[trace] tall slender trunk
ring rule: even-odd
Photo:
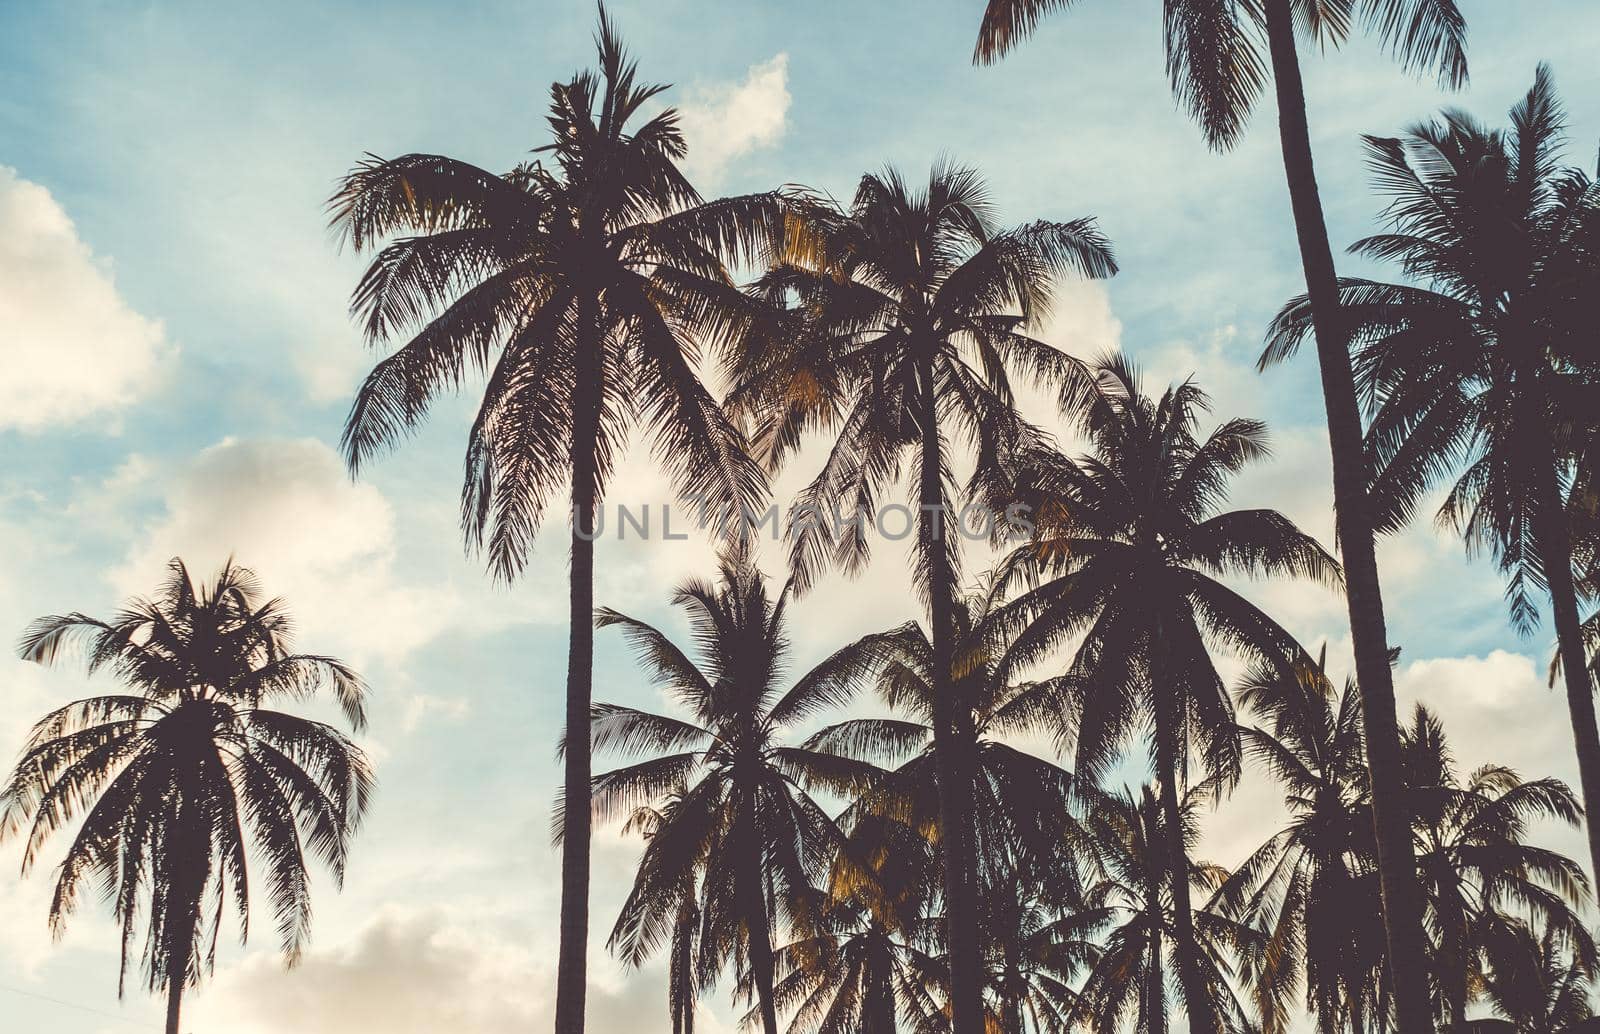
[[[742,790],[738,816],[742,827],[741,844],[736,870],[737,889],[746,929],[749,960],[764,1034],[778,1034],[775,1004],[773,951],[770,937],[768,907],[764,892],[758,816],[754,795],[747,788]]]
[[[1164,684],[1166,676],[1159,658],[1163,638],[1159,618],[1155,625],[1150,672],[1155,705],[1156,763],[1160,781],[1160,798],[1165,836],[1165,869],[1174,911],[1174,929],[1179,978],[1184,992],[1185,1008],[1191,1034],[1217,1034],[1216,1016],[1207,982],[1200,964],[1200,946],[1194,930],[1187,850],[1184,840],[1181,809],[1177,790],[1178,774],[1186,744],[1180,743],[1177,734],[1178,727],[1176,688]]]
[[[1572,570],[1571,540],[1553,458],[1541,465],[1536,533],[1551,600],[1562,671],[1578,763],[1593,875],[1600,880],[1600,730],[1597,726],[1593,687],[1586,658]]]
[[[168,990],[165,1029],[165,1034],[180,1034],[180,1022],[181,1004],[186,980],[186,976],[181,975],[177,978],[169,981]]]
[[[1357,677],[1363,707],[1380,881],[1399,1034],[1425,1034],[1433,1029],[1424,963],[1424,944],[1409,812],[1403,793],[1398,724],[1373,534],[1367,498],[1368,483],[1359,409],[1340,305],[1338,283],[1316,181],[1290,0],[1267,0],[1267,28],[1278,104],[1281,146],[1313,320],[1332,456],[1337,531],[1343,563]]]
[[[973,822],[973,770],[966,757],[971,737],[962,733],[973,724],[964,702],[956,701],[953,681],[954,579],[944,521],[940,437],[938,429],[932,360],[921,364],[920,428],[922,437],[919,483],[919,545],[927,562],[932,652],[932,718],[945,876],[946,918],[951,979],[952,1034],[982,1034],[984,1027],[977,894],[977,861]]]
[[[583,1034],[585,1022],[587,945],[588,941],[591,821],[590,800],[591,739],[590,724],[593,657],[593,582],[596,503],[596,458],[602,388],[602,341],[597,301],[588,297],[579,303],[579,320],[584,334],[578,345],[570,451],[572,514],[570,589],[570,635],[566,694],[564,795],[560,935],[555,1022],[555,1034]]]
[[[1467,960],[1463,950],[1467,936],[1465,919],[1448,887],[1440,886],[1439,903],[1442,913],[1440,917],[1442,928],[1448,932],[1441,937],[1439,947],[1439,966],[1442,992],[1448,1014],[1450,1034],[1467,1034],[1466,1015],[1468,992]]]
[[[863,1031],[873,1034],[897,1034],[896,1001],[893,986],[893,974],[894,964],[887,934],[879,933],[875,938],[871,949],[873,960],[865,977],[867,986],[862,1014],[864,1021]]]
[[[1146,899],[1147,923],[1149,927],[1149,963],[1143,990],[1145,1027],[1148,1034],[1167,1034],[1165,983],[1163,920],[1161,900],[1161,880],[1152,880],[1147,884]]]

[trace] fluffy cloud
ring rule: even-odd
[[[445,1030],[466,1034],[504,1034],[548,1028],[551,1020],[555,961],[555,939],[524,942],[477,923],[465,923],[459,912],[411,911],[392,907],[376,915],[348,942],[324,951],[313,951],[296,971],[286,972],[273,956],[262,953],[219,973],[217,981],[193,999],[190,1015],[196,1028],[225,1028],[237,1034],[262,1034],[290,1029],[305,1034],[328,1034],[352,1030],[382,1030],[398,1034],[422,1034]],[[646,1034],[668,1030],[663,974],[653,967],[619,978],[590,980],[587,1012],[590,1029],[606,1033],[626,1030]],[[696,1026],[714,1034],[728,1029],[707,1011]]]
[[[125,408],[154,382],[161,359],[170,352],[161,325],[132,310],[118,295],[107,264],[95,258],[60,205],[44,186],[20,178],[14,169],[0,165],[0,359],[7,373],[0,380],[0,427],[36,431],[48,426],[78,423]]]
[[[347,652],[353,660],[375,657],[392,661],[426,641],[461,614],[461,597],[450,585],[420,587],[401,578],[396,560],[396,521],[393,507],[375,485],[349,482],[338,456],[327,445],[312,439],[277,441],[227,439],[202,451],[162,481],[161,511],[110,578],[121,593],[148,592],[172,556],[182,556],[197,576],[206,575],[230,556],[257,571],[269,591],[284,596],[308,649]]]
[[[680,122],[688,145],[687,168],[695,180],[709,186],[718,180],[730,162],[754,150],[775,145],[784,134],[791,99],[787,84],[788,54],[781,53],[767,61],[751,66],[741,83],[703,86],[692,92],[679,107]]]

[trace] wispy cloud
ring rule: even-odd
[[[788,54],[780,53],[769,60],[750,67],[743,82],[703,86],[691,92],[679,108],[680,121],[688,146],[687,169],[694,181],[704,187],[716,184],[733,161],[753,151],[777,145],[785,133],[791,97],[788,87]]]

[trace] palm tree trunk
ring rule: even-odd
[[[1449,932],[1441,936],[1438,948],[1441,991],[1448,1014],[1450,1034],[1467,1034],[1466,1015],[1468,992],[1467,961],[1463,953],[1467,935],[1465,920],[1460,908],[1455,905],[1457,900],[1454,890],[1442,885],[1439,889],[1438,904],[1442,929]]]
[[[952,1034],[982,1034],[984,1027],[976,886],[977,862],[972,820],[973,777],[966,756],[971,737],[962,733],[972,722],[968,711],[964,727],[960,720],[966,706],[955,700],[952,676],[954,634],[954,575],[949,558],[950,543],[945,541],[942,453],[934,389],[933,365],[930,360],[921,366],[921,457],[919,483],[919,546],[927,564],[932,649],[931,696],[935,764],[944,855],[946,916],[951,983]]]
[[[590,726],[593,656],[593,569],[597,487],[595,457],[601,406],[601,338],[597,305],[591,298],[579,303],[579,322],[585,334],[578,351],[570,450],[572,513],[568,673],[566,686],[564,800],[562,839],[562,884],[555,1029],[556,1034],[583,1034],[585,1022],[587,945],[588,941],[591,824],[590,797],[591,739]]]
[[[1368,481],[1354,378],[1341,319],[1337,277],[1316,181],[1290,0],[1269,0],[1266,6],[1268,34],[1279,112],[1281,146],[1314,325],[1332,456],[1337,533],[1343,562],[1358,684],[1363,707],[1381,890],[1399,1034],[1423,1034],[1433,1029],[1424,968],[1424,948],[1410,819],[1402,791],[1398,723],[1375,547],[1367,500]]]
[[[1184,840],[1181,809],[1177,789],[1180,754],[1187,747],[1178,742],[1174,694],[1177,688],[1166,686],[1158,654],[1162,640],[1159,619],[1155,626],[1150,674],[1155,702],[1156,764],[1160,782],[1160,798],[1165,836],[1166,875],[1173,903],[1175,944],[1179,974],[1191,1034],[1216,1034],[1218,1027],[1209,989],[1200,965],[1200,947],[1194,930],[1187,850]]]
[[[1579,770],[1593,875],[1600,879],[1600,800],[1600,730],[1597,725],[1593,688],[1585,652],[1572,569],[1571,543],[1553,457],[1540,468],[1541,483],[1537,510],[1538,547],[1548,585]]]
[[[1143,993],[1145,1004],[1143,1012],[1147,1034],[1167,1034],[1165,991],[1165,971],[1163,961],[1164,944],[1160,884],[1157,882],[1147,888],[1147,922],[1149,926],[1149,961]]]
[[[747,950],[764,1034],[779,1034],[775,1008],[773,951],[770,937],[768,907],[763,890],[762,857],[756,804],[753,793],[746,790],[741,793],[739,812],[743,846],[739,854],[737,875],[738,891],[747,937]]]
[[[165,1029],[165,1034],[180,1034],[180,1021],[181,1005],[186,977],[181,975],[177,978],[169,980],[168,987]]]

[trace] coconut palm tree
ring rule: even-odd
[[[1265,723],[1241,730],[1247,756],[1263,766],[1282,787],[1290,820],[1240,864],[1208,907],[1265,933],[1269,939],[1256,968],[1246,968],[1246,983],[1254,989],[1263,1032],[1282,1034],[1293,1021],[1293,997],[1303,984],[1305,1006],[1314,1014],[1321,1034],[1386,1028],[1391,991],[1385,975],[1385,949],[1358,691],[1349,680],[1339,692],[1324,670],[1325,651],[1314,667],[1286,675],[1271,666],[1254,665],[1235,690],[1242,708],[1254,712]]]
[[[793,1012],[788,1034],[826,1034],[857,1030],[895,1034],[902,1012],[912,1021],[939,1025],[942,1010],[935,991],[948,986],[948,976],[926,949],[937,945],[936,919],[926,914],[938,879],[936,851],[918,829],[883,814],[853,807],[849,813],[851,849],[840,854],[831,868],[825,889],[811,890],[795,913],[805,921],[799,935],[776,953],[780,977],[775,992],[781,1010]]]
[[[997,622],[994,596],[974,593],[957,600],[955,656],[949,682],[967,712],[958,724],[971,739],[959,746],[975,760],[972,804],[979,879],[986,886],[1025,875],[1029,878],[1071,876],[1061,870],[1059,856],[1080,833],[1072,808],[1076,790],[1072,774],[1044,756],[1018,748],[1018,740],[1051,732],[1059,704],[1056,679],[1037,682],[1002,680],[1006,647],[1015,630]],[[878,643],[876,689],[895,717],[850,718],[824,727],[807,739],[808,748],[859,759],[894,770],[892,776],[855,804],[856,811],[891,815],[916,829],[938,830],[940,817],[932,720],[935,705],[931,642],[919,624],[911,623],[883,636]],[[1069,881],[1058,888],[1069,893],[1077,888]]]
[[[1207,1013],[1217,1018],[1223,1031],[1234,1032],[1252,1030],[1251,1020],[1234,992],[1229,956],[1259,950],[1260,938],[1252,930],[1219,914],[1202,910],[1191,913],[1181,934],[1169,877],[1171,837],[1165,827],[1167,811],[1153,788],[1103,795],[1093,804],[1087,824],[1094,844],[1093,863],[1099,873],[1085,900],[1082,922],[1098,919],[1108,932],[1079,993],[1078,1014],[1093,1031],[1132,1029],[1153,1034],[1167,1034],[1168,974],[1178,945],[1191,938],[1197,946]],[[1181,837],[1186,845],[1183,861],[1188,881],[1205,890],[1215,889],[1229,875],[1219,867],[1190,862],[1187,851],[1199,835],[1194,813],[1216,788],[1204,783],[1186,792],[1180,811]],[[1183,997],[1190,1014],[1200,1011],[1186,990]]]
[[[1559,927],[1549,926],[1538,929],[1521,917],[1502,916],[1495,928],[1498,934],[1485,947],[1488,968],[1482,977],[1484,993],[1497,1012],[1512,1021],[1518,1034],[1562,1034],[1576,1030],[1593,1015],[1592,992],[1596,966],[1593,957],[1585,959]]]
[[[1402,811],[1398,777],[1399,735],[1374,539],[1362,445],[1362,427],[1331,247],[1317,184],[1297,42],[1300,35],[1324,50],[1341,45],[1358,24],[1375,34],[1408,70],[1435,70],[1442,84],[1455,88],[1467,80],[1466,21],[1453,0],[1234,0],[1162,0],[1162,27],[1167,69],[1174,96],[1200,126],[1208,145],[1222,151],[1241,140],[1249,117],[1271,78],[1278,112],[1280,144],[1305,279],[1311,301],[1332,458],[1336,525],[1346,576],[1346,594],[1359,684],[1368,724],[1368,762],[1373,784],[1380,870],[1392,964],[1403,970],[1396,975],[1398,1023],[1403,1034],[1419,1034],[1430,1027],[1420,974],[1410,967],[1422,954],[1422,934],[1407,816]],[[1044,14],[1071,6],[1072,0],[987,0],[974,55],[979,63],[997,60],[1032,32]]]
[[[750,302],[733,284],[723,262],[761,261],[760,241],[782,224],[783,199],[772,193],[704,202],[677,167],[686,150],[674,110],[641,115],[665,87],[642,84],[602,7],[598,36],[599,69],[552,86],[547,157],[500,175],[450,157],[427,154],[364,160],[348,175],[330,203],[334,224],[358,251],[381,246],[354,293],[352,307],[372,345],[405,342],[371,371],[358,393],[344,429],[343,448],[352,473],[418,428],[440,390],[457,387],[469,368],[488,377],[468,441],[461,521],[469,544],[486,548],[494,574],[509,581],[525,566],[548,505],[571,487],[570,638],[566,695],[565,794],[582,801],[589,789],[594,539],[600,534],[599,503],[615,460],[635,424],[649,428],[662,464],[685,497],[702,506],[752,506],[765,491],[762,473],[744,456],[739,436],[697,374],[701,347],[722,344],[749,312]],[[583,1030],[589,882],[589,812],[565,809],[556,1031],[577,1034]]]
[[[730,956],[748,962],[764,1034],[777,1034],[772,933],[777,918],[845,846],[840,830],[807,792],[813,787],[844,795],[868,789],[883,774],[870,764],[783,743],[783,734],[794,725],[847,700],[871,671],[879,637],[870,636],[844,648],[782,690],[789,641],[784,627],[787,590],[773,598],[761,573],[742,549],[725,553],[717,586],[693,579],[679,586],[673,601],[688,617],[698,649],[695,663],[655,627],[609,609],[598,610],[597,626],[621,628],[657,687],[678,699],[690,717],[669,717],[614,704],[598,704],[593,715],[594,748],[644,759],[594,778],[592,808],[602,821],[671,794],[672,803],[655,826],[608,944],[629,964],[639,965],[679,928],[687,886],[699,885],[696,985],[707,984]]]
[[[252,853],[288,964],[297,963],[311,928],[308,858],[315,857],[342,883],[347,853],[373,787],[369,765],[359,748],[329,725],[277,710],[275,705],[329,691],[357,730],[364,726],[365,684],[347,665],[331,657],[292,652],[289,617],[281,601],[264,597],[252,572],[229,561],[210,584],[196,584],[181,560],[174,559],[159,591],[151,599],[134,599],[109,621],[78,613],[41,617],[26,630],[19,647],[22,658],[49,666],[80,647],[90,673],[108,669],[129,691],[74,701],[39,720],[0,798],[0,838],[24,836],[23,874],[35,867],[51,835],[79,823],[57,875],[48,918],[55,933],[62,933],[87,882],[105,893],[122,933],[119,996],[136,950],[150,991],[167,995],[166,1034],[178,1034],[183,994],[213,968],[222,915],[235,911],[242,941],[248,934]],[[134,945],[143,924],[143,948]]]
[[[1100,951],[1093,938],[1107,919],[1103,910],[1082,908],[1076,893],[1068,892],[1059,881],[1042,879],[1039,873],[1019,868],[1002,875],[985,886],[982,902],[985,955],[986,1004],[992,1028],[1010,1034],[1065,1034],[1072,1029],[1081,1000],[1072,984],[1079,971],[1089,969]],[[1063,864],[1068,881],[1078,883],[1075,863]]]
[[[855,573],[867,559],[876,501],[899,486],[906,459],[911,456],[909,524],[914,513],[916,582],[928,612],[935,678],[933,724],[945,845],[950,861],[945,867],[953,971],[953,1034],[979,1034],[982,1022],[975,852],[968,802],[973,760],[959,753],[961,709],[945,679],[953,654],[959,543],[950,464],[953,446],[976,447],[979,477],[987,476],[1024,431],[1015,415],[1007,371],[1020,371],[1070,392],[1082,389],[1082,365],[1027,334],[1048,311],[1052,285],[1065,273],[1104,277],[1116,271],[1110,248],[1090,219],[1035,223],[1001,232],[980,176],[968,167],[936,165],[925,188],[913,188],[893,169],[863,178],[847,211],[812,207],[801,233],[791,234],[785,257],[758,285],[765,298],[792,302],[786,317],[749,336],[738,364],[730,406],[757,426],[756,441],[771,469],[783,464],[810,430],[837,436],[821,471],[796,502],[791,560],[797,587],[803,590],[830,563]]]
[[[1491,131],[1459,111],[1414,128],[1403,138],[1367,138],[1367,150],[1392,231],[1357,242],[1351,250],[1372,258],[1396,261],[1416,285],[1345,280],[1342,301],[1353,334],[1361,388],[1374,412],[1368,438],[1376,473],[1372,492],[1379,531],[1399,527],[1414,514],[1421,496],[1443,479],[1455,477],[1438,518],[1464,535],[1471,549],[1488,548],[1507,572],[1513,621],[1526,633],[1539,619],[1532,596],[1542,588],[1552,604],[1585,803],[1600,808],[1600,743],[1573,571],[1574,545],[1568,498],[1580,457],[1595,439],[1600,422],[1593,403],[1600,381],[1592,340],[1600,281],[1600,187],[1581,171],[1559,167],[1559,150],[1564,120],[1548,69],[1541,66],[1530,91],[1512,111],[1509,131]],[[1285,309],[1273,326],[1273,348],[1289,348],[1309,331],[1308,306],[1302,299]],[[1600,869],[1600,826],[1589,823],[1591,862]]]
[[[1007,557],[1001,583],[1028,585],[1003,611],[1020,631],[1001,665],[1002,674],[1050,660],[1061,648],[1077,643],[1067,675],[1057,681],[1063,735],[1075,741],[1074,771],[1079,779],[1098,779],[1114,765],[1146,720],[1154,727],[1153,760],[1165,809],[1177,938],[1175,954],[1196,1032],[1215,1030],[1216,1017],[1209,1016],[1205,969],[1190,926],[1189,880],[1182,847],[1177,782],[1185,778],[1193,752],[1207,777],[1226,789],[1238,779],[1241,751],[1233,704],[1211,657],[1216,646],[1287,672],[1310,661],[1290,634],[1217,577],[1291,575],[1338,584],[1338,564],[1324,549],[1275,510],[1218,511],[1232,475],[1269,454],[1265,426],[1254,420],[1232,418],[1201,439],[1195,425],[1210,403],[1193,381],[1174,386],[1156,400],[1141,394],[1135,369],[1120,355],[1099,366],[1101,384],[1082,420],[1094,454],[1074,460],[1045,447],[1024,458],[1018,492],[1036,514],[1034,538]]]
[[[1528,843],[1531,822],[1549,818],[1577,828],[1583,810],[1564,782],[1549,778],[1525,781],[1505,766],[1484,765],[1461,784],[1441,724],[1428,710],[1419,704],[1411,727],[1404,732],[1403,755],[1417,832],[1419,869],[1425,902],[1425,918],[1435,937],[1438,1013],[1451,1030],[1464,1030],[1472,990],[1470,974],[1481,967],[1481,954],[1508,913],[1522,914],[1567,941],[1590,968],[1595,964],[1595,946],[1581,913],[1588,905],[1590,883],[1581,866],[1560,853]]]
[[[673,1034],[693,1034],[696,1003],[700,989],[697,968],[700,916],[698,872],[689,868],[683,872],[676,883],[664,884],[661,890],[675,900],[676,913],[671,920],[668,973],[668,1008]],[[659,806],[649,804],[638,806],[622,828],[623,835],[638,834],[648,842],[664,829],[669,828],[674,814],[682,800],[682,793],[669,792]],[[671,911],[673,906],[670,902],[664,911]]]

